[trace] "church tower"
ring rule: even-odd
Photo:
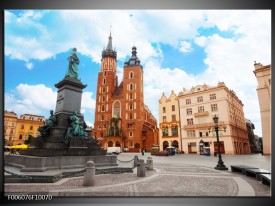
[[[143,101],[143,68],[140,64],[140,61],[137,56],[137,49],[134,45],[132,48],[132,56],[128,61],[124,63],[123,84],[123,94],[125,101],[125,121],[123,121],[123,128],[125,128],[125,136],[127,140],[127,147],[132,146],[141,149],[142,145],[142,139],[141,141],[142,134],[143,122],[144,118],[143,113],[144,108]]]
[[[118,83],[116,72],[117,64],[117,52],[113,49],[112,42],[112,37],[110,32],[109,40],[106,49],[104,48],[102,52],[101,66],[101,70],[98,74],[97,87],[96,104],[95,113],[94,135],[97,139],[97,137],[103,137],[106,133],[108,129],[109,120],[111,119],[112,115],[112,103],[111,101],[112,95]]]

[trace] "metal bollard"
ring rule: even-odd
[[[83,185],[84,186],[92,186],[94,185],[95,173],[95,165],[93,161],[88,161],[86,165],[86,170],[84,174]]]
[[[137,177],[145,177],[145,164],[143,159],[140,159],[138,163],[137,170]]]
[[[137,167],[138,166],[138,162],[139,160],[138,156],[134,156],[134,167]]]
[[[148,157],[147,162],[147,170],[153,170],[153,161],[152,157]]]

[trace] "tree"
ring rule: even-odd
[[[27,138],[24,142],[24,144],[28,145],[32,142],[30,141],[34,138],[31,134],[30,136],[29,134],[28,139]]]

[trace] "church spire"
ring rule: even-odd
[[[113,51],[112,44],[112,40],[111,31],[110,34],[108,44],[106,50],[109,51]]]
[[[112,41],[111,30],[110,28],[110,33],[107,46],[106,49],[105,48],[102,52],[102,58],[109,56],[110,57],[114,57],[116,60],[117,56],[117,53],[114,49],[113,51]]]

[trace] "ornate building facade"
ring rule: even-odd
[[[180,111],[181,126],[184,152],[191,154],[201,154],[209,151],[212,154],[217,152],[217,141],[215,133],[213,129],[214,121],[213,123],[213,118],[216,114],[219,119],[219,133],[221,153],[226,154],[250,154],[250,148],[245,118],[244,119],[243,105],[242,101],[237,96],[233,90],[229,90],[223,82],[219,82],[217,86],[200,85],[193,87],[189,90],[184,89],[178,95]]]
[[[271,153],[271,65],[264,65],[255,62],[254,66],[255,68],[254,73],[257,79],[258,83],[257,92],[258,96],[261,115],[262,131],[263,150],[263,154],[267,154],[270,155]]]
[[[122,151],[127,151],[138,152],[142,149],[149,150],[155,145],[158,144],[158,133],[157,122],[147,106],[144,103],[143,78],[143,68],[137,56],[137,51],[135,46],[132,47],[132,55],[128,62],[124,62],[122,83],[118,84],[117,69],[117,52],[113,49],[112,42],[112,38],[110,34],[108,43],[106,49],[102,50],[101,68],[98,74],[97,85],[96,105],[93,135],[104,149],[108,147],[121,147]]]
[[[40,126],[44,125],[45,119],[43,116],[34,115],[30,114],[26,114],[20,115],[19,119],[16,113],[12,112],[5,111],[4,117],[5,121],[4,126],[5,124],[4,133],[5,133],[6,145],[13,145],[24,144],[24,141],[28,139],[30,135],[36,138],[39,134],[38,130],[39,126]]]
[[[166,97],[164,93],[162,95],[159,101],[159,135],[160,149],[161,151],[170,146],[176,147],[178,151],[182,151],[182,142],[180,132],[180,121],[179,112],[178,99],[176,94],[172,91],[169,98]]]
[[[4,132],[5,144],[8,145],[13,145],[13,140],[15,139],[16,135],[16,128],[18,119],[17,114],[12,111],[4,111]]]

